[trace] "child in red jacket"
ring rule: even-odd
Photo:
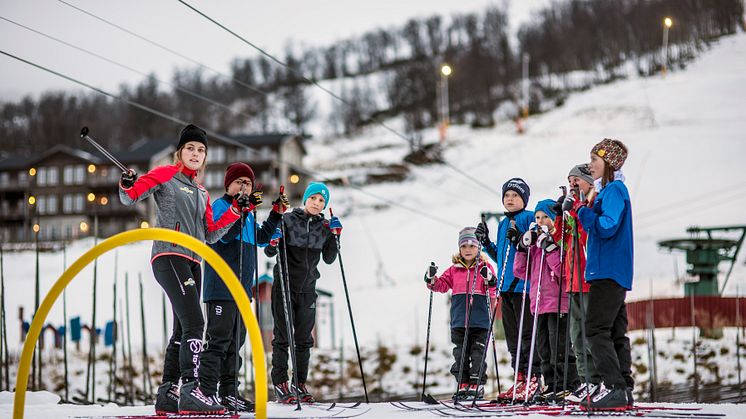
[[[480,253],[480,247],[473,227],[466,227],[459,232],[459,253],[452,257],[453,265],[437,277],[437,267],[433,262],[425,275],[425,281],[430,290],[442,293],[452,290],[451,311],[451,340],[455,346],[453,350],[454,362],[450,371],[459,382],[458,390],[452,397],[456,400],[481,399],[484,395],[484,384],[486,380],[486,368],[485,355],[489,337],[490,315],[495,299],[495,288],[496,280],[493,268]]]

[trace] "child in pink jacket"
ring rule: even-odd
[[[452,290],[451,311],[451,340],[455,346],[453,350],[454,362],[450,371],[459,382],[458,390],[454,395],[455,400],[481,399],[484,395],[484,384],[486,380],[486,367],[485,356],[489,335],[490,317],[495,301],[495,288],[496,280],[493,268],[480,251],[480,246],[473,227],[466,227],[459,232],[459,253],[452,257],[453,265],[437,277],[437,267],[433,262],[425,276],[425,281],[430,290],[442,293]],[[463,366],[459,364],[465,351]],[[468,331],[466,342],[464,338]],[[480,367],[482,372],[480,377]]]
[[[525,234],[517,249],[514,265],[514,274],[525,274],[528,259],[530,266],[528,276],[530,280],[530,309],[533,316],[538,316],[536,333],[536,353],[541,359],[541,371],[546,390],[537,396],[541,399],[560,399],[567,395],[569,389],[574,389],[578,382],[574,352],[569,352],[567,390],[563,386],[565,349],[565,338],[569,300],[562,289],[563,285],[560,249],[553,239],[555,214],[552,208],[556,205],[556,200],[548,199],[538,202],[534,212],[538,232],[530,231]],[[554,393],[555,385],[557,393]]]

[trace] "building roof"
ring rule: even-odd
[[[101,158],[97,157],[90,153],[64,145],[59,144],[40,154],[32,156],[9,155],[0,161],[0,170],[5,170],[24,169],[46,159],[50,156],[58,153],[62,153],[77,157],[83,160],[98,164],[103,161]]]

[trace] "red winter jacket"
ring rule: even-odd
[[[565,256],[564,264],[565,292],[579,292],[578,279],[582,284],[582,292],[589,292],[590,286],[585,280],[584,276],[586,264],[586,252],[587,234],[578,218],[577,211],[580,206],[580,202],[576,202],[575,207],[567,212],[564,222],[564,233],[561,238],[564,242]],[[562,221],[561,217],[556,217],[554,225],[555,231],[553,238],[555,242],[560,243],[560,229]],[[573,248],[573,226],[578,225],[578,248],[577,255]]]

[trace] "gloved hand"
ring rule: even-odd
[[[276,200],[272,202],[272,211],[273,211],[279,214],[286,212],[290,205],[287,195],[282,191],[278,196]]]
[[[270,246],[277,247],[279,243],[279,241],[282,236],[282,234],[280,229],[279,227],[275,229],[275,231],[271,237],[269,243]]]
[[[138,177],[138,176],[134,170],[130,169],[126,172],[123,172],[121,176],[120,181],[121,184],[124,189],[128,189],[132,187],[136,181]]]
[[[522,249],[527,249],[536,242],[537,238],[537,232],[532,230],[530,230],[523,234],[523,235],[521,239],[520,245]]]
[[[493,287],[496,286],[496,278],[488,268],[485,264],[480,270],[480,275],[484,279],[485,285],[489,287]]]
[[[331,216],[330,221],[329,219],[328,227],[332,232],[334,234],[338,236],[342,234],[341,233],[343,227],[338,217],[334,216]]]
[[[425,282],[428,284],[432,284],[436,274],[437,274],[438,268],[435,264],[435,262],[431,262],[430,266],[428,268],[424,277]]]
[[[546,252],[550,252],[558,248],[558,247],[553,238],[549,233],[544,232],[537,238],[536,242],[539,247]]]
[[[563,211],[577,210],[581,207],[586,205],[586,201],[580,201],[574,189],[566,198],[563,203],[562,207]]]
[[[520,241],[522,236],[520,231],[518,230],[514,224],[507,230],[506,235],[506,239],[512,244],[517,247]]]
[[[557,200],[555,204],[552,207],[552,211],[556,214],[554,215],[561,216],[563,213],[563,203],[566,197],[566,195],[561,195]]]
[[[479,222],[475,230],[475,234],[478,241],[483,244],[486,242],[489,242],[489,230],[486,224],[482,222]]]
[[[249,194],[239,194],[234,197],[234,204],[239,208],[244,211],[252,211],[263,202],[262,199],[262,191],[255,191]]]

